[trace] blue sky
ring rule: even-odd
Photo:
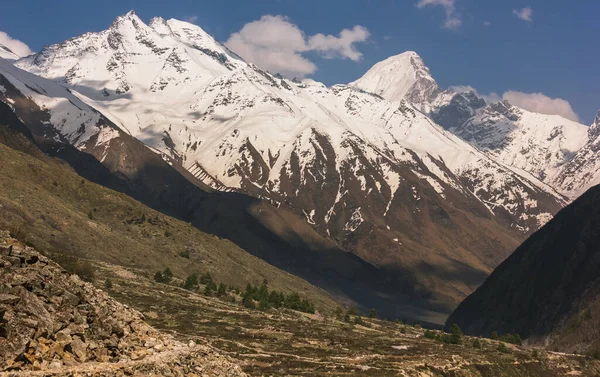
[[[264,15],[283,16],[276,19],[302,32],[306,43],[292,53],[314,65],[314,71],[304,74],[328,85],[352,81],[359,77],[376,62],[407,50],[414,50],[420,54],[440,86],[469,85],[477,89],[480,94],[518,92],[522,107],[539,107],[543,111],[560,113],[566,111],[563,104],[546,97],[566,99],[583,123],[589,124],[600,107],[600,1],[592,0],[565,1],[561,0],[373,0],[317,1],[309,0],[215,1],[113,0],[99,1],[45,1],[22,0],[4,3],[0,15],[0,30],[25,43],[34,51],[38,51],[45,45],[56,43],[88,31],[98,31],[107,28],[115,17],[132,9],[146,22],[153,16],[192,20],[220,41],[225,42],[247,24],[256,21],[259,32],[270,32],[260,20]],[[362,27],[363,32],[356,37],[356,42],[338,43],[340,32],[345,29],[357,31],[356,26]],[[314,47],[309,38],[319,33],[336,37]],[[533,93],[544,93],[543,97],[527,96]],[[355,34],[349,33],[351,40]]]

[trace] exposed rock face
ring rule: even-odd
[[[0,232],[0,370],[4,371],[29,373],[36,370],[45,375],[62,375],[66,372],[86,372],[92,375],[147,375],[145,373],[182,375],[186,373],[217,375],[244,375],[239,368],[213,351],[195,344],[186,345],[156,330],[144,322],[141,314],[113,300],[104,292],[68,273],[58,265],[29,247],[24,247],[9,237],[6,232]]]

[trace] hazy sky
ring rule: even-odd
[[[182,19],[195,23],[247,59],[271,71],[280,71],[290,76],[311,77],[328,85],[353,81],[378,61],[408,50],[414,50],[422,57],[440,86],[471,86],[483,95],[507,99],[520,106],[542,112],[555,113],[590,124],[600,107],[600,0],[560,0],[347,0],[341,1],[307,0],[171,1],[149,0],[63,1],[21,0],[4,3],[0,15],[0,43],[9,44],[23,52],[38,51],[45,45],[54,44],[89,31],[99,31],[107,28],[115,17],[133,9],[144,22],[155,16]]]

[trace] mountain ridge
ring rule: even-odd
[[[92,149],[72,141],[94,128],[81,126],[69,118],[51,127],[56,136],[92,155],[119,174],[127,172],[128,166],[119,160],[123,149],[103,145],[117,145],[120,139],[109,139],[114,131],[141,141],[198,186],[233,194],[219,196],[224,200],[240,193],[266,201],[274,207],[268,210],[301,217],[323,242],[339,251],[349,251],[376,268],[401,271],[409,294],[449,310],[468,293],[528,234],[543,224],[569,200],[531,172],[497,159],[436,123],[430,111],[449,105],[457,93],[440,90],[420,57],[414,51],[390,58],[392,63],[407,66],[411,80],[396,94],[409,97],[394,102],[352,84],[328,87],[312,80],[290,80],[271,74],[242,60],[197,26],[182,21],[154,18],[147,26],[132,12],[117,18],[106,31],[89,33],[50,47],[17,62],[16,66],[58,82],[117,128],[93,139],[101,142]],[[27,96],[35,96],[28,87],[23,88]],[[464,109],[472,116],[469,103]]]

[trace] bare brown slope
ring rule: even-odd
[[[569,350],[582,350],[596,347],[600,341],[600,254],[600,186],[596,186],[561,211],[548,223],[526,241],[504,262],[494,271],[482,286],[460,304],[448,319],[447,325],[457,322],[467,334],[488,335],[493,331],[501,333],[517,333],[524,337],[534,340],[548,337],[552,347]]]

